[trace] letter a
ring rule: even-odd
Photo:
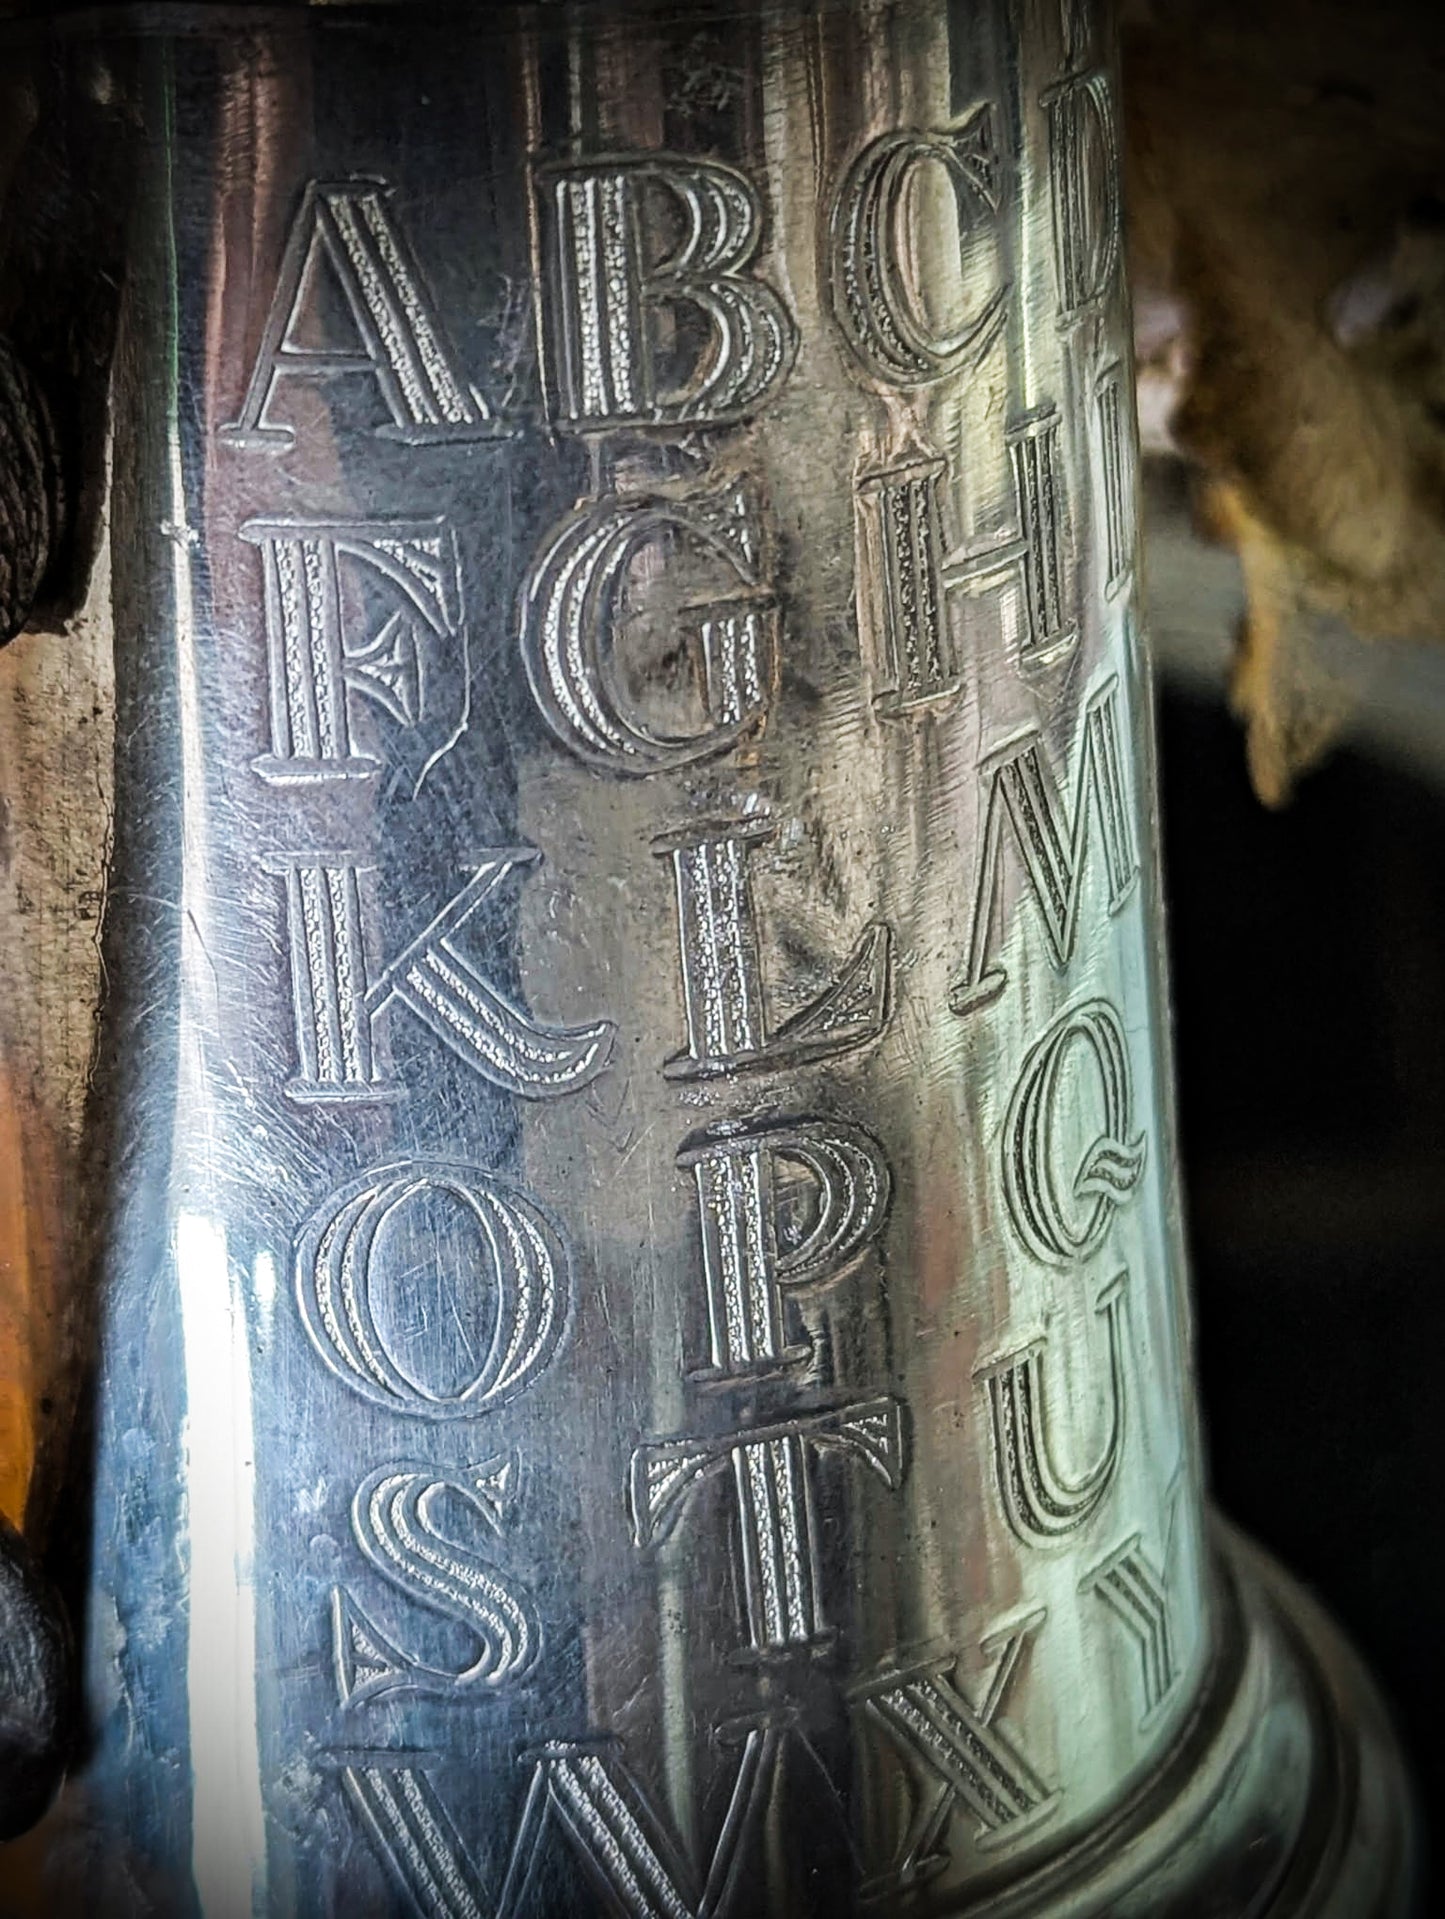
[[[295,429],[269,418],[278,383],[286,378],[327,379],[359,374],[375,380],[392,420],[379,433],[412,445],[501,437],[507,430],[494,420],[480,394],[463,377],[414,257],[388,205],[391,188],[378,180],[309,184],[290,234],[260,348],[238,419],[220,430],[222,442],[239,448],[283,450],[295,444]],[[319,279],[328,269],[352,321],[353,334],[346,343],[305,343],[305,317],[316,301]]]

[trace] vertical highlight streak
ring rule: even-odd
[[[186,1402],[182,1441],[183,1499],[182,1530],[188,1577],[186,1691],[189,1711],[192,1871],[199,1912],[207,1919],[250,1919],[267,1904],[256,1696],[255,1461],[249,1350],[241,1280],[231,1272],[224,1228],[215,1220],[181,1210],[176,1217],[173,1250],[180,1306]],[[189,522],[180,406],[180,277],[175,226],[175,86],[169,49],[163,50],[164,269],[168,335],[164,364],[168,516],[161,529],[169,545],[181,768],[180,995],[173,1190],[204,1189],[217,1151],[213,1133],[215,1091],[206,1055],[220,1028],[219,984],[211,957],[214,884],[207,820],[207,773],[201,665],[198,661],[192,548],[200,542]]]
[[[264,1847],[255,1684],[256,1618],[254,1548],[255,1474],[249,1349],[240,1278],[230,1270],[224,1229],[214,1220],[183,1212],[177,1219],[175,1240],[187,1400],[182,1449],[188,1528],[190,1600],[187,1682],[192,1780],[192,1865],[199,1906],[206,1919],[250,1919],[257,1907]]]

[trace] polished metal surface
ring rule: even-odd
[[[113,1128],[86,1636],[94,1747],[55,1824],[54,1880],[116,1912],[522,1914],[1395,1912],[1405,1878],[1402,1791],[1366,1685],[1274,1574],[1207,1533],[1191,1397],[1162,974],[1147,673],[1135,601],[1132,399],[1108,41],[1086,9],[900,1],[810,8],[162,10],[76,26],[137,133],[109,494],[119,742],[101,1106]]]

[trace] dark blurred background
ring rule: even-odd
[[[1384,1689],[1415,1769],[1427,1830],[1445,1793],[1438,1537],[1445,1523],[1445,740],[1445,658],[1426,649],[1380,648],[1352,735],[1278,813],[1261,808],[1248,783],[1239,728],[1227,710],[1224,677],[1243,594],[1233,556],[1203,541],[1190,518],[1190,483],[1182,467],[1152,461],[1145,467],[1147,596],[1162,682],[1161,758],[1180,1109],[1192,1243],[1202,1392],[1216,1501],[1305,1581],[1347,1629]],[[1438,1840],[1426,1912],[1443,1910]]]

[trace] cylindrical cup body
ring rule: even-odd
[[[811,8],[249,9],[117,29],[106,54],[140,131],[114,398],[111,516],[118,756],[103,1095],[114,1125],[87,1629],[95,1751],[77,1791],[115,1896],[160,1912],[712,1914],[974,1909],[1126,1817],[1201,1711],[1227,1635],[1213,1601],[1187,1364],[1147,687],[1137,608],[1131,379],[1108,42],[1086,8],[898,2]]]

